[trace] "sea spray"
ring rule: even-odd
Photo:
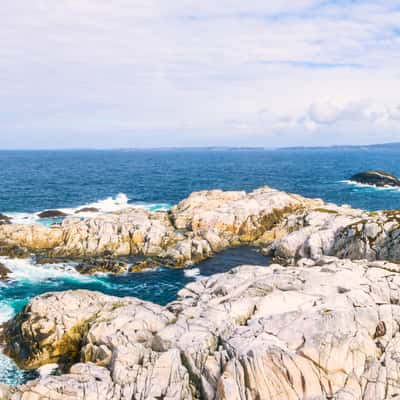
[[[143,202],[129,203],[129,199],[127,195],[123,193],[119,193],[114,197],[108,197],[104,199],[74,207],[66,208],[57,208],[57,210],[67,215],[82,218],[92,217],[101,214],[116,212],[129,208],[133,209],[138,208],[145,209],[151,211],[168,211],[171,207],[171,205],[167,203],[149,203]],[[42,212],[48,210],[42,210],[40,211],[31,213],[23,212],[4,212],[5,215],[11,218],[11,222],[17,224],[28,224],[39,223],[46,226],[62,222],[63,218],[40,218],[39,215]]]

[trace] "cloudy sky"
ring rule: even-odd
[[[400,0],[358,1],[354,0],[23,0],[3,0],[1,9],[0,44],[0,148],[120,147],[197,146],[256,146],[319,145],[400,141]]]

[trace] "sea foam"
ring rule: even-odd
[[[62,208],[54,208],[68,215],[73,215],[82,218],[91,217],[100,214],[116,212],[129,208],[140,208],[152,211],[168,211],[171,207],[171,205],[167,203],[144,203],[146,202],[129,203],[129,199],[127,195],[123,193],[119,193],[114,197],[109,197],[94,202],[81,205],[76,207]],[[20,212],[4,212],[4,214],[11,218],[11,222],[18,224],[28,224],[39,223],[46,226],[56,222],[61,222],[63,218],[45,218],[43,219],[39,217],[40,213],[48,210],[40,210],[42,211],[32,213]],[[97,212],[87,211],[79,211],[86,208],[90,208],[97,209]]]
[[[204,278],[205,277],[201,275],[201,272],[199,268],[191,268],[189,269],[185,269],[184,272],[185,277],[191,278],[195,278],[196,280],[200,280]]]
[[[350,180],[342,180],[338,182],[341,183],[343,183],[359,188],[371,189],[381,191],[400,191],[400,188],[395,187],[391,186],[386,186],[380,187],[373,185],[361,183]]]

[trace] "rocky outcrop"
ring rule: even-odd
[[[360,219],[346,226],[338,233],[332,253],[340,257],[353,259],[364,258],[371,260],[385,260],[400,261],[400,211],[396,210],[387,210],[389,211],[370,212],[364,219]]]
[[[63,239],[63,230],[59,227],[51,227],[49,228],[38,224],[28,225],[8,224],[10,225],[0,225],[0,247],[3,249],[2,254],[7,255],[7,248],[11,251],[17,252],[18,247],[19,248],[24,250],[20,253],[25,253],[24,249],[32,251],[46,250],[50,250],[61,243]]]
[[[20,246],[35,252],[41,252],[54,257],[72,257],[101,256],[107,253],[117,256],[139,255],[161,258],[168,264],[181,265],[189,261],[199,261],[227,247],[256,242],[266,243],[284,234],[278,227],[284,218],[302,208],[316,206],[323,204],[322,200],[312,200],[265,187],[249,193],[241,192],[224,192],[219,190],[199,192],[193,194],[173,208],[170,212],[150,212],[143,209],[127,209],[116,213],[99,215],[83,219],[71,217],[66,218],[60,226],[45,227],[38,225],[12,225],[0,227],[0,243],[9,246]]]
[[[371,185],[379,187],[391,186],[394,187],[400,187],[400,181],[397,177],[392,174],[379,170],[372,170],[363,172],[353,175],[349,180],[359,183]]]
[[[367,212],[346,206],[337,206],[318,199],[310,199],[265,187],[249,193],[242,192],[206,191],[194,193],[167,212],[163,211],[155,212],[131,208],[114,213],[97,215],[87,218],[68,217],[58,226],[46,227],[39,225],[0,225],[0,255],[25,255],[29,252],[35,252],[38,260],[80,259],[80,271],[87,273],[104,272],[121,273],[129,268],[133,271],[156,265],[184,266],[188,263],[200,261],[230,247],[249,244],[262,246],[277,262],[287,265],[295,264],[301,258],[317,259],[324,255],[355,259],[384,260],[400,261],[400,216],[398,211]],[[129,265],[121,257],[138,256],[138,265]]]
[[[332,206],[328,209],[318,209],[308,210],[294,217],[287,219],[295,226],[289,234],[275,241],[264,249],[264,253],[269,254],[277,261],[287,265],[293,264],[302,257],[317,259],[324,255],[350,259],[387,260],[394,262],[400,262],[400,211],[396,210],[369,212],[343,207]]]
[[[385,262],[352,261],[326,257],[316,261],[302,259],[296,267],[287,268],[277,265],[266,267],[243,266],[223,274],[190,284],[180,292],[177,300],[163,307],[131,298],[118,298],[86,291],[73,291],[47,294],[37,297],[13,320],[6,326],[7,349],[20,365],[31,368],[47,363],[59,363],[69,370],[64,375],[43,377],[16,388],[2,388],[4,400],[36,399],[69,400],[76,399],[210,399],[287,400],[294,399],[385,400],[400,398],[400,372],[398,366],[398,352],[400,344],[399,266]]]
[[[5,215],[0,213],[0,225],[6,224],[10,224],[11,222],[11,218]]]
[[[84,213],[85,213],[94,212],[92,213],[100,212],[100,210],[98,208],[94,207],[84,207],[75,211],[75,214]]]
[[[335,247],[342,230],[354,223],[363,220],[368,219],[369,214],[363,210],[359,210],[346,206],[338,206],[331,204],[327,204],[322,207],[303,210],[302,212],[289,216],[284,223],[282,230],[288,232],[288,234],[272,242],[268,247],[264,249],[264,253],[269,254],[273,257],[275,261],[286,265],[295,264],[298,259],[305,258],[317,259],[324,255],[332,255],[336,253]],[[364,258],[362,257],[353,257],[356,258]]]
[[[39,218],[63,218],[67,216],[68,214],[58,210],[45,210],[47,211],[40,212],[38,215]]]

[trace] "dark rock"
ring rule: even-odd
[[[7,280],[8,276],[8,274],[12,272],[11,270],[7,268],[4,264],[0,263],[0,280]]]
[[[47,210],[38,214],[38,217],[41,218],[63,218],[67,216],[68,214],[58,210]]]
[[[385,335],[387,331],[386,325],[384,321],[380,321],[377,326],[376,329],[374,336],[374,339],[381,337]]]
[[[2,244],[0,242],[0,256],[3,256],[13,258],[26,258],[30,256],[31,255],[28,249],[21,247],[12,245]]]
[[[84,274],[106,273],[121,274],[127,272],[128,267],[128,263],[124,261],[116,259],[110,258],[96,258],[92,259],[84,260],[76,266],[76,269],[79,273]]]
[[[389,186],[396,187],[400,187],[400,179],[393,175],[384,171],[378,170],[372,170],[370,171],[362,172],[354,175],[349,179],[355,182],[372,185],[379,187]]]
[[[163,265],[162,263],[152,258],[147,258],[147,259],[137,262],[129,267],[128,273],[129,272],[131,273],[140,272],[147,269],[156,269]]]
[[[76,259],[75,259],[68,257],[53,257],[53,256],[46,253],[39,253],[35,254],[35,263],[40,265],[47,264],[52,264],[65,263],[76,262]]]
[[[11,223],[11,218],[5,215],[0,213],[0,225],[9,224]]]
[[[75,210],[75,214],[86,212],[97,212],[101,211],[97,208],[93,207],[84,207],[80,209],[76,211]]]

